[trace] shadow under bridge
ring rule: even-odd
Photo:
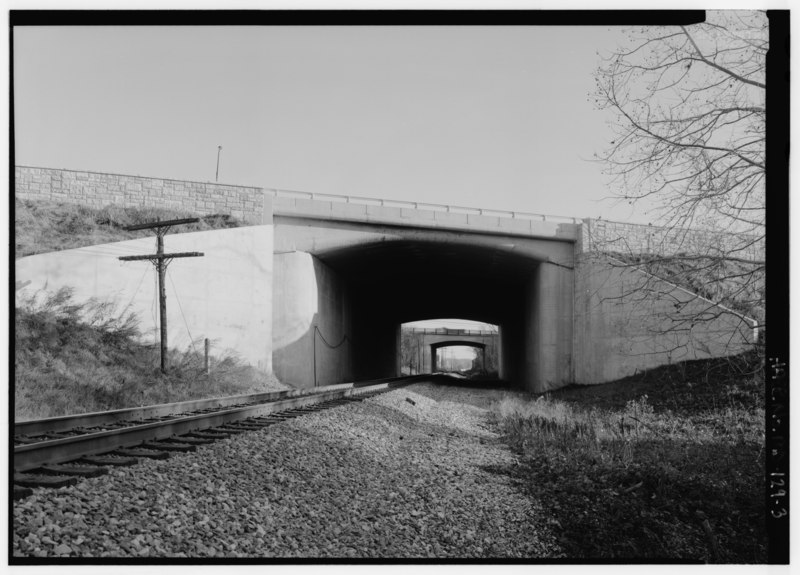
[[[301,387],[399,375],[400,326],[404,323],[445,317],[460,318],[499,326],[498,363],[500,378],[535,391],[542,379],[567,383],[570,377],[571,346],[558,343],[572,340],[572,271],[569,265],[555,264],[550,260],[571,262],[572,243],[540,240],[527,246],[517,238],[494,238],[494,245],[478,244],[465,233],[450,241],[387,239],[315,252],[292,251],[275,262],[274,299],[275,331],[298,334],[273,348],[273,367],[280,380]]]

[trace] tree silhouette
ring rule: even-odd
[[[619,233],[597,234],[592,247],[613,257],[615,265],[635,267],[643,271],[641,285],[631,287],[627,296],[643,295],[653,290],[664,291],[665,281],[697,294],[708,306],[675,304],[667,329],[684,329],[727,313],[755,319],[759,328],[764,326],[764,297],[766,56],[768,48],[768,20],[765,13],[753,11],[708,12],[706,23],[689,26],[651,27],[628,31],[628,45],[604,59],[596,74],[595,105],[612,114],[614,138],[598,158],[604,163],[619,201],[653,204],[657,226],[648,230],[646,246]]]

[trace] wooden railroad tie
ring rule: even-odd
[[[42,474],[55,476],[60,475],[82,477],[95,477],[106,474],[108,470],[107,468],[90,465],[60,464],[45,465],[35,471]]]
[[[76,484],[78,481],[78,477],[72,476],[56,476],[27,473],[14,473],[14,483],[23,487],[42,487],[57,488]]]
[[[121,448],[111,452],[111,455],[117,455],[135,458],[166,459],[170,458],[170,454],[165,451],[157,451],[146,449],[139,449]]]
[[[114,466],[131,466],[138,463],[138,459],[134,457],[119,457],[97,456],[85,456],[78,460],[78,463],[86,463],[91,465]]]
[[[178,443],[156,442],[143,442],[140,446],[141,448],[161,451],[188,452],[196,451],[196,445],[191,445],[187,443]]]

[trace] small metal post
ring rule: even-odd
[[[205,350],[205,356],[204,361],[205,371],[206,375],[210,375],[210,353],[209,355],[210,347],[210,342],[208,338],[205,338],[204,344]]]
[[[313,387],[317,387],[317,367],[316,362],[317,358],[316,349],[316,337],[317,327],[314,323],[312,334],[312,342],[313,364]]]
[[[218,146],[218,154],[217,161],[216,172],[215,181],[219,182],[218,181],[219,163],[219,162],[221,150],[222,150],[222,146]]]

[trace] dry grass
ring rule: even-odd
[[[168,375],[159,371],[160,353],[158,346],[141,344],[137,319],[133,314],[121,312],[112,304],[95,300],[79,303],[73,301],[71,289],[63,288],[57,292],[33,294],[19,302],[15,315],[15,417],[17,421],[186,400],[257,392],[285,388],[277,380],[241,362],[232,354],[212,357],[212,375],[204,374],[203,357],[191,350],[170,350]]]
[[[665,379],[671,368],[664,368],[661,377],[651,374],[649,385],[629,386],[627,397],[621,384],[607,384],[614,391],[603,395],[598,388],[572,389],[535,398],[522,399],[509,397],[493,406],[494,419],[513,447],[522,454],[523,466],[505,471],[518,478],[548,509],[551,526],[560,533],[561,543],[571,558],[707,561],[725,563],[758,563],[766,561],[764,490],[764,421],[763,394],[744,395],[757,400],[748,405],[742,402],[742,390],[760,386],[758,376],[734,369],[728,379],[719,376],[704,391],[703,409],[675,397],[684,393],[691,396],[692,388],[673,382],[673,389],[664,393]],[[670,397],[676,409],[665,408],[660,397]],[[644,393],[649,388],[656,400]]]
[[[188,211],[153,208],[125,208],[117,206],[108,206],[98,209],[72,204],[15,200],[15,252],[17,258],[35,254],[152,236],[152,230],[126,231],[123,227],[157,221],[198,216]],[[181,231],[186,232],[235,227],[242,225],[229,215],[202,216],[199,222],[182,226]]]

